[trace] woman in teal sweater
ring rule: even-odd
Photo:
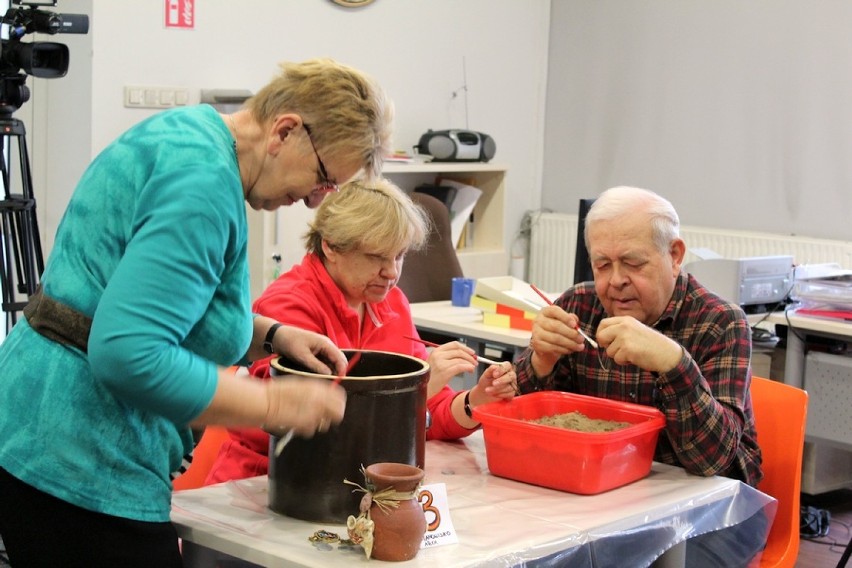
[[[170,521],[171,474],[194,445],[190,428],[212,424],[263,428],[275,432],[290,428],[306,436],[342,419],[345,397],[344,389],[313,381],[260,382],[232,375],[226,367],[277,352],[299,359],[321,373],[343,372],[346,358],[327,338],[250,314],[245,203],[255,209],[271,210],[303,200],[309,208],[361,170],[377,174],[388,147],[392,110],[381,89],[360,72],[326,59],[283,65],[280,73],[238,112],[223,116],[207,105],[164,111],[131,128],[106,148],[83,174],[62,220],[38,291],[0,349],[0,532],[13,566],[181,566],[177,537]]]

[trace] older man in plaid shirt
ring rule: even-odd
[[[757,443],[749,389],[751,346],[750,328],[742,308],[715,295],[680,268],[687,248],[679,235],[679,219],[671,203],[653,192],[633,187],[615,187],[600,194],[587,216],[585,237],[595,281],[575,285],[542,311],[534,321],[530,345],[516,362],[520,391],[558,390],[653,406],[665,413],[666,425],[656,447],[656,461],[677,465],[698,476],[724,475],[754,486],[762,479],[760,450]],[[748,539],[739,534],[726,540],[735,550],[721,546],[717,537],[702,556],[696,539],[689,540],[687,566],[735,566],[762,549],[768,529],[764,515],[759,513],[748,528]],[[597,343],[597,349],[579,333],[578,328]]]

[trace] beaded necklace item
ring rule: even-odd
[[[235,155],[237,154],[237,145],[238,131],[232,114],[228,115],[229,121],[231,125],[234,135],[233,143]]]
[[[228,115],[229,121],[233,130],[233,144],[234,154],[238,169],[240,179],[242,184],[242,177],[241,166],[239,160],[237,144],[238,144],[238,130],[236,126],[233,114]]]

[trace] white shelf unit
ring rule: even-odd
[[[275,278],[275,263],[272,256],[281,254],[278,233],[278,215],[293,215],[292,211],[304,210],[295,214],[296,217],[304,217],[308,210],[303,206],[294,204],[290,207],[283,207],[276,211],[256,211],[246,205],[249,238],[248,247],[248,257],[251,297],[252,303]],[[289,247],[303,250],[302,244],[295,239],[293,243],[289,243]],[[305,219],[305,231],[307,228]]]
[[[386,164],[382,173],[404,190],[409,192],[422,183],[433,183],[439,177],[472,183],[483,192],[474,209],[474,223],[473,246],[458,251],[459,260],[465,275],[472,278],[507,275],[509,267],[508,255],[504,242],[504,211],[506,167],[487,163],[460,163]],[[277,268],[272,256],[280,255],[282,259],[280,270],[285,271],[300,261],[304,253],[304,246],[301,237],[307,229],[307,224],[313,217],[313,211],[306,209],[300,202],[289,207],[283,207],[276,211],[254,211],[247,207],[247,216],[249,228],[249,267],[251,282],[251,296],[253,300],[272,282]]]
[[[473,211],[473,232],[472,245],[458,250],[457,254],[465,276],[475,278],[507,275],[509,270],[509,256],[505,245],[504,224],[505,180],[507,168],[501,165],[476,162],[433,162],[429,163],[386,163],[382,173],[405,191],[412,191],[419,185],[426,183],[435,183],[437,178],[453,179],[473,185],[483,192]]]

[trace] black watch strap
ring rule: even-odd
[[[283,324],[279,323],[274,323],[269,329],[266,335],[265,339],[263,343],[263,348],[266,352],[270,354],[274,354],[275,352],[273,344],[273,339],[276,332]]]
[[[468,390],[464,397],[464,402],[463,406],[465,414],[469,418],[473,418],[472,414],[472,410],[470,404],[470,390]]]

